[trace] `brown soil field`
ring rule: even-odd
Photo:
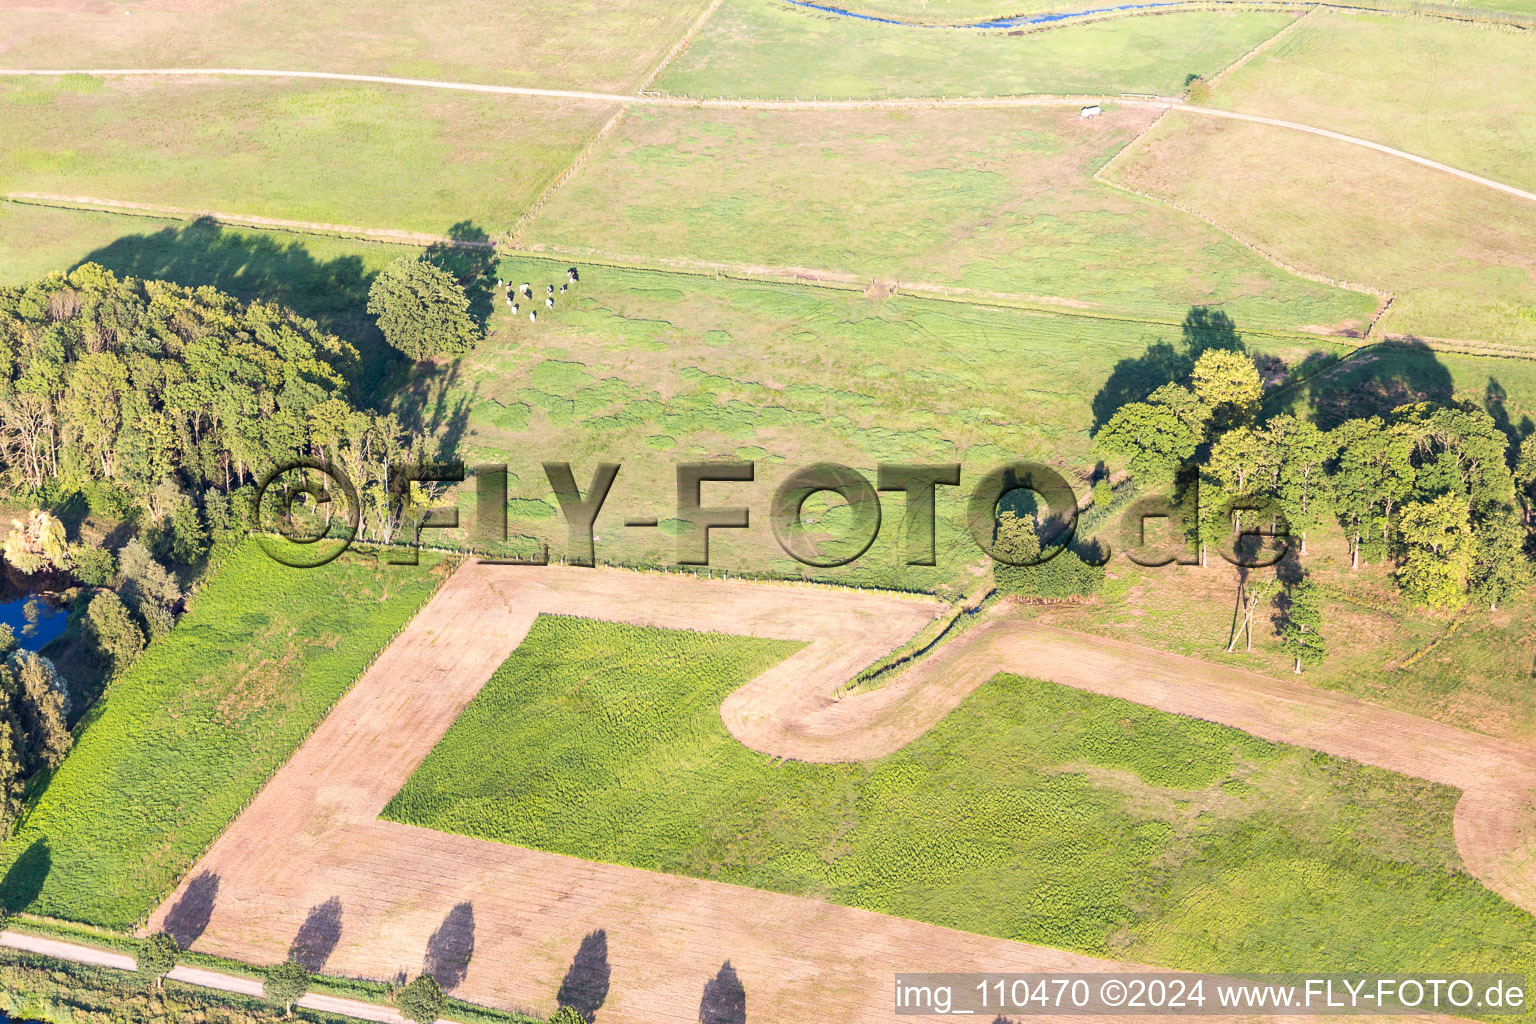
[[[598,569],[506,567],[472,563],[455,574],[151,917],[152,929],[191,891],[214,894],[196,916],[207,920],[192,948],[257,963],[279,962],[318,916],[330,921],[320,944],[326,973],[385,979],[418,974],[433,941],[465,949],[466,935],[443,937],[472,914],[472,957],[450,991],[476,1003],[546,1013],[584,936],[603,930],[613,975],[599,1018],[607,1024],[697,1020],[704,988],[728,962],[745,989],[749,1020],[788,1023],[891,1021],[892,972],[1094,970],[1134,968],[1080,955],[979,936],[801,898],[565,857],[378,820],[376,816],[542,612],[809,641],[801,651],[731,695],[721,709],[725,723],[747,746],[778,755],[822,761],[875,758],[921,735],[989,676],[1008,670],[1207,719],[1464,788],[1455,829],[1467,865],[1499,892],[1532,909],[1536,868],[1527,853],[1532,757],[1524,748],[1303,686],[995,615],[878,688],[834,700],[836,689],[866,665],[912,636],[942,608],[932,600],[810,586],[735,582]]]

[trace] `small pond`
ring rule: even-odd
[[[36,651],[60,635],[67,624],[68,614],[66,609],[55,606],[41,596],[32,595],[0,603],[0,622],[10,625],[22,649]]]

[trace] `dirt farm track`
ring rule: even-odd
[[[545,1013],[585,934],[604,929],[613,978],[598,1018],[605,1024],[696,1022],[702,990],[728,960],[747,994],[748,1020],[761,1024],[890,1021],[893,971],[1105,970],[1128,966],[758,890],[575,859],[378,820],[377,815],[542,612],[806,641],[809,646],[732,694],[721,708],[726,726],[747,746],[774,755],[819,762],[879,757],[921,735],[987,678],[1007,670],[1194,716],[1462,788],[1454,832],[1467,867],[1511,901],[1536,912],[1536,863],[1530,855],[1536,754],[1512,744],[1298,685],[1119,643],[1000,618],[978,625],[879,688],[833,701],[837,686],[920,630],[940,608],[929,600],[803,586],[718,581],[597,569],[508,567],[472,563],[460,568],[152,916],[155,929],[192,886],[216,893],[196,949],[264,964],[282,960],[313,907],[339,900],[340,935],[325,972],[383,979],[420,972],[428,939],[456,906],[469,902],[475,922],[473,958],[453,994],[476,1002]]]

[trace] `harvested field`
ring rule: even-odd
[[[151,920],[157,926],[199,877],[219,880],[197,948],[261,962],[281,960],[311,913],[339,899],[339,930],[324,964],[328,971],[377,977],[418,972],[428,940],[461,903],[472,902],[476,952],[454,994],[495,1005],[547,1009],[566,965],[586,934],[604,930],[613,974],[605,1021],[695,1020],[700,990],[728,961],[751,999],[753,1017],[773,1021],[886,1020],[889,971],[900,969],[1032,970],[1103,962],[796,898],[578,860],[384,822],[375,817],[542,611],[669,627],[689,627],[811,642],[730,698],[724,711],[728,728],[755,749],[825,761],[878,756],[919,736],[985,679],[1009,669],[1246,729],[1262,737],[1308,746],[1468,789],[1455,814],[1457,840],[1466,863],[1500,893],[1529,909],[1533,901],[1526,847],[1532,755],[1525,748],[1283,682],[1076,634],[1001,620],[977,628],[881,688],[835,703],[829,695],[862,666],[918,630],[939,608],[934,601],[799,586],[734,583],[599,570],[477,566],[463,568],[380,659]]]

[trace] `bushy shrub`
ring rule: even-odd
[[[399,990],[395,997],[395,1006],[405,1018],[418,1024],[432,1024],[439,1019],[444,1000],[442,989],[433,977],[423,974]]]
[[[100,547],[82,545],[76,548],[73,554],[72,572],[86,586],[101,587],[109,585],[117,573],[117,560],[110,550]]]

